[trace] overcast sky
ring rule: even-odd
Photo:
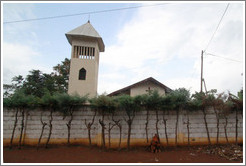
[[[104,40],[105,46],[105,52],[100,54],[98,89],[99,94],[104,92],[109,93],[149,77],[153,77],[170,88],[175,89],[184,87],[188,89],[193,93],[195,91],[200,91],[201,51],[205,49],[215,30],[227,5],[227,1],[215,3],[214,2],[184,3],[171,2],[164,5],[153,6],[96,14],[75,16],[52,19],[4,24],[3,22],[64,15],[119,8],[138,6],[155,5],[151,3],[58,3],[3,3],[2,8],[2,53],[2,77],[3,83],[10,83],[12,78],[17,75],[21,75],[25,76],[31,69],[38,69],[45,73],[52,73],[52,67],[71,56],[71,47],[66,38],[65,33],[87,22],[89,17],[92,24]],[[227,11],[219,27],[206,51],[219,57],[204,54],[204,76],[207,89],[216,89],[220,92],[225,92],[230,91],[234,94],[242,88],[244,79],[245,31],[245,7],[244,2],[240,3],[231,2]],[[163,2],[156,2],[155,4],[159,4]],[[233,60],[224,59],[228,58]]]

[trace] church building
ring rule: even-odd
[[[133,84],[121,89],[111,93],[107,96],[116,96],[125,94],[128,95],[133,96],[145,94],[148,94],[156,90],[160,93],[159,94],[164,96],[172,91],[170,88],[161,83],[155,79],[151,77],[148,78]]]

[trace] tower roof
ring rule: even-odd
[[[80,26],[70,31],[65,34],[70,44],[72,44],[73,37],[77,37],[84,38],[82,37],[96,38],[98,42],[99,46],[99,48],[100,52],[104,52],[105,46],[103,41],[101,37],[98,33],[90,23],[90,21],[87,22],[87,23]]]

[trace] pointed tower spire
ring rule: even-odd
[[[82,38],[87,37],[95,39],[98,41],[100,52],[104,52],[104,47],[105,49],[104,43],[100,35],[99,34],[90,23],[89,19],[87,23],[80,26],[70,31],[65,34],[67,38],[69,43],[72,45],[72,42],[73,38],[79,38],[77,37]]]
[[[88,16],[88,23],[90,23],[90,13]]]

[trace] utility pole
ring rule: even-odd
[[[203,76],[203,55],[204,51],[202,49],[201,56],[201,91],[200,92],[204,91],[203,90],[202,88]]]
[[[206,82],[205,84],[205,79],[203,79],[204,87],[205,87],[205,91],[207,94]]]

